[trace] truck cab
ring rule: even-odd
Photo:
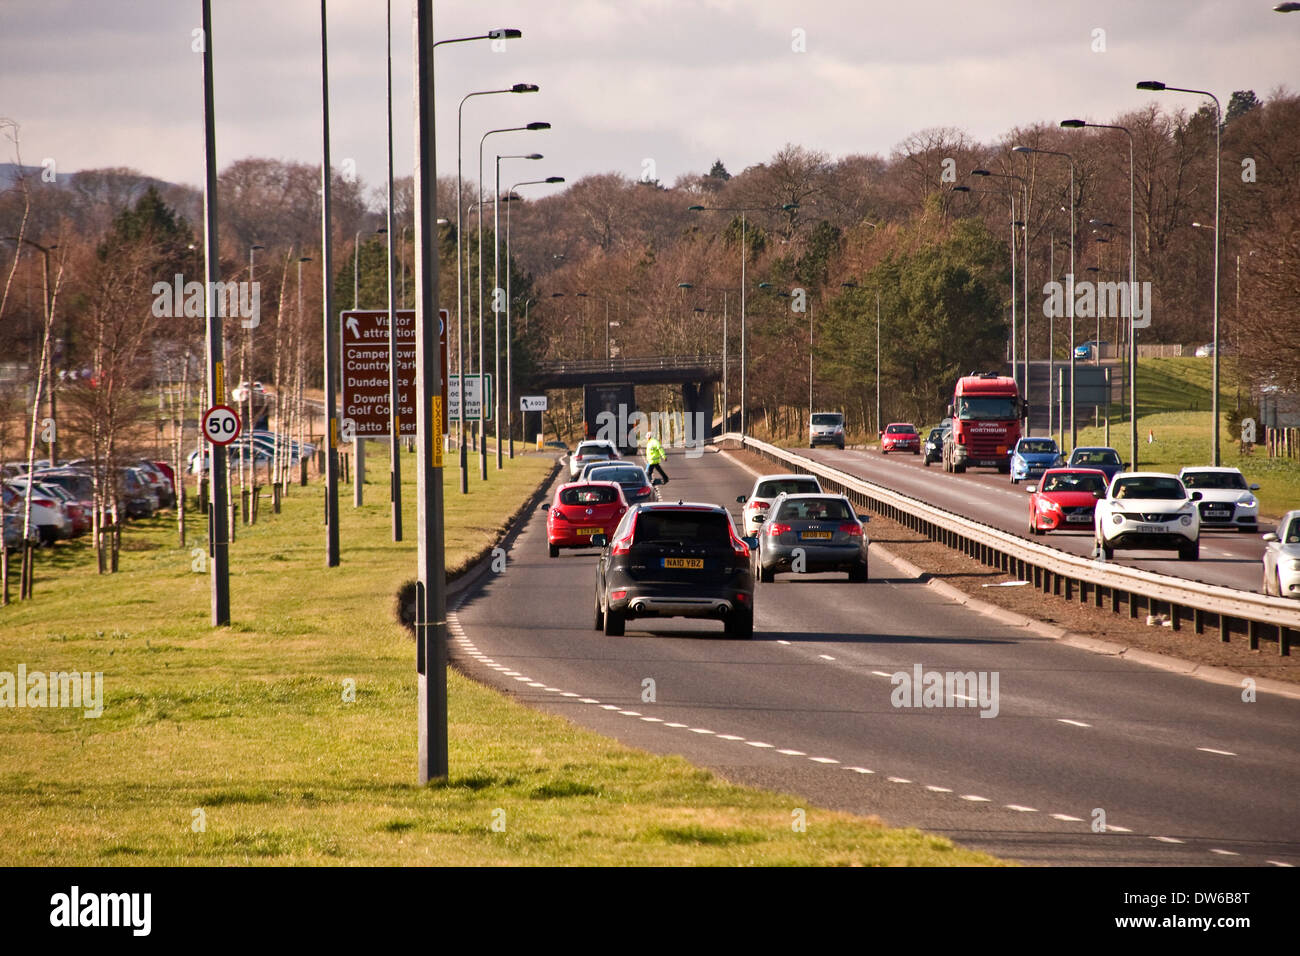
[[[990,373],[973,373],[959,379],[954,390],[953,402],[948,411],[952,421],[952,428],[944,439],[943,465],[945,472],[962,473],[969,467],[992,467],[1004,474],[1010,473],[1010,454],[1021,435],[1021,419],[1027,415],[1028,405],[1019,395],[1017,383],[1013,378]]]

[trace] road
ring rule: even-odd
[[[792,451],[939,507],[1028,539],[1029,494],[1026,489],[1032,480],[1013,486],[1008,477],[989,469],[970,470],[963,474],[946,474],[938,462],[925,469],[921,456],[908,454],[882,455],[875,450],[799,449]],[[1261,590],[1263,542],[1259,534],[1250,535],[1217,529],[1202,531],[1199,562],[1180,562],[1175,552],[1116,552],[1116,563],[1202,582],[1253,591]],[[1032,540],[1078,555],[1091,556],[1094,549],[1092,525],[1083,530],[1050,533]],[[1275,529],[1271,523],[1263,521],[1260,534]]]
[[[1279,865],[1300,863],[1294,808],[1300,781],[1300,745],[1295,734],[1300,700],[1271,695],[1245,704],[1239,691],[1069,647],[964,608],[897,570],[876,553],[869,584],[848,584],[843,575],[785,576],[758,588],[754,641],[725,640],[719,623],[678,620],[629,622],[626,638],[608,638],[592,628],[595,552],[573,551],[548,559],[543,515],[531,517],[511,548],[506,571],[460,597],[449,615],[453,658],[466,672],[526,702],[648,751],[680,754],[733,780],[791,793],[798,802],[863,814],[943,833],[966,845],[1034,864]],[[891,674],[923,670],[998,674],[998,714],[985,719],[973,708],[895,708]],[[712,449],[696,461],[670,455],[668,492],[689,500],[732,502],[752,484],[751,472]],[[1097,809],[1104,810],[1107,832],[1093,832]],[[646,700],[646,679],[653,680],[654,700]]]

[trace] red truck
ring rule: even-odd
[[[1028,405],[1020,396],[1016,380],[993,373],[973,373],[958,380],[948,413],[952,420],[952,428],[945,436],[943,450],[943,467],[946,472],[963,473],[968,466],[995,467],[1003,474],[1010,472],[1010,454],[1021,435],[1021,420],[1027,416]]]

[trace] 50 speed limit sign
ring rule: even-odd
[[[237,438],[241,429],[241,421],[237,412],[228,406],[222,405],[216,405],[206,411],[203,418],[202,426],[203,434],[208,441],[216,445],[226,446]]]

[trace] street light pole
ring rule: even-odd
[[[333,334],[332,241],[330,222],[332,176],[330,148],[327,22],[326,0],[321,0],[322,158],[322,313],[325,398],[326,484],[326,565],[331,568],[339,565],[338,445],[339,435],[337,376],[339,339]]]
[[[1215,216],[1214,223],[1213,332],[1214,354],[1212,358],[1212,407],[1211,436],[1212,466],[1218,467],[1221,463],[1220,446],[1219,390],[1220,356],[1219,291],[1220,256],[1220,195],[1222,108],[1217,96],[1207,91],[1169,86],[1159,81],[1144,81],[1137,84],[1139,90],[1181,92],[1208,97],[1215,103],[1215,141],[1216,145],[1215,176]]]
[[[502,159],[517,159],[540,160],[544,156],[539,153],[526,154],[496,155],[495,169],[494,236],[494,287],[493,303],[496,371],[495,376],[494,402],[496,411],[494,424],[497,462],[497,470],[503,470],[503,450],[501,438],[501,422],[502,410],[500,382],[501,370],[500,319],[503,310],[508,310],[509,276],[507,271],[506,290],[501,288],[500,265],[500,249],[499,208],[502,201],[500,191],[500,164]],[[498,292],[503,292],[507,303],[498,303]],[[509,323],[507,318],[507,350],[509,350]],[[507,426],[507,439],[511,436]],[[509,261],[507,255],[507,270]]]
[[[392,541],[402,541],[401,458],[400,412],[398,406],[398,380],[394,298],[394,247],[393,188],[394,178],[393,145],[391,16],[392,0],[387,0],[386,62],[387,134],[386,227],[387,313],[387,336],[389,367],[390,500]]]

